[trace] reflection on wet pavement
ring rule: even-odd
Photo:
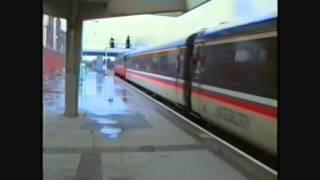
[[[60,113],[49,113],[44,116],[44,151],[45,163],[44,174],[53,179],[96,179],[97,174],[105,179],[177,179],[205,179],[237,179],[246,179],[247,174],[253,174],[253,168],[247,167],[247,163],[233,155],[235,159],[227,157],[230,153],[225,148],[221,148],[217,142],[200,136],[203,132],[173,115],[134,91],[111,76],[97,78],[95,73],[89,72],[84,78],[79,89],[79,100],[80,116],[73,118],[66,118]],[[51,88],[44,100],[56,106],[59,101],[64,102],[63,98],[52,92],[57,89]],[[63,173],[71,171],[69,167],[64,165],[73,163],[74,175],[68,177]],[[275,179],[269,176],[265,178],[256,178],[250,179]],[[68,159],[72,154],[77,154],[79,156]],[[246,171],[244,177],[241,173],[244,167]],[[164,177],[165,173],[170,175]]]
[[[64,80],[65,76],[63,75],[55,75],[48,79],[43,81],[43,104],[44,112],[51,111],[56,111],[63,112],[64,108]]]
[[[122,113],[124,114],[112,114],[102,115],[88,114],[89,120],[89,121],[82,126],[81,127],[82,129],[86,129],[97,130],[108,138],[112,138],[113,139],[118,137],[123,133],[128,130],[132,129],[145,128],[151,128],[150,124],[146,119],[145,115],[141,114]]]
[[[111,127],[107,126],[103,126],[103,127],[100,131],[101,133],[105,135],[109,138],[117,138],[120,134],[122,131],[122,129],[118,128]]]
[[[130,111],[131,108],[128,107],[127,89],[126,89],[118,84],[117,83],[112,76],[102,76],[93,72],[89,72],[84,80],[82,84],[80,95],[80,108],[85,111],[86,115],[91,121],[86,124],[81,128],[87,128],[95,130],[100,133],[105,137],[109,139],[114,139],[119,138],[121,134],[125,133],[125,131],[129,129],[140,128],[149,128],[151,127],[147,120],[145,115],[137,112]]]
[[[97,119],[97,122],[100,124],[107,124],[105,125],[112,124],[117,124],[118,122],[113,120],[103,119]]]
[[[87,116],[87,122],[81,126],[81,129],[85,129],[92,130],[110,139],[119,138],[121,134],[125,133],[127,130],[141,128],[151,128],[146,115],[138,112],[140,110],[133,110],[132,107],[128,107],[128,95],[131,95],[125,87],[119,83],[111,76],[105,76],[94,72],[90,72],[83,76],[84,77],[79,88],[79,111]],[[64,80],[65,76],[56,76],[47,81],[44,82],[43,100],[44,104],[44,111],[46,112],[51,110],[63,113],[64,109]]]

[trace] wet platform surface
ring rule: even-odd
[[[78,118],[67,118],[63,116],[64,105],[63,84],[63,77],[58,77],[47,83],[44,88],[43,139],[43,174],[45,180],[63,180],[67,179],[86,180],[180,180],[189,180],[234,179],[238,180],[245,179],[277,179],[274,175],[252,164],[200,130],[194,127],[154,102],[148,99],[120,80],[111,76],[102,76],[90,71],[85,77],[81,84],[79,101],[80,105],[80,112]]]

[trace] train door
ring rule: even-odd
[[[192,59],[191,62],[191,71],[192,75],[191,82],[191,107],[194,112],[201,114],[202,101],[201,100],[202,91],[201,86],[201,75],[203,71],[204,67],[203,68],[204,62],[204,55],[203,51],[201,47],[203,45],[199,44],[194,46]]]
[[[178,104],[185,105],[184,98],[184,91],[183,93],[184,81],[182,79],[182,75],[183,69],[182,71],[183,56],[183,51],[182,47],[178,47],[177,51],[176,64],[176,75],[175,79],[176,93],[175,91],[176,97],[176,102],[178,102]]]

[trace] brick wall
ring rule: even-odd
[[[65,55],[59,52],[45,48],[43,48],[43,75],[45,79],[46,79],[55,74],[56,73],[62,72],[65,66],[64,64],[65,60]]]

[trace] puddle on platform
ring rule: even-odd
[[[149,128],[151,128],[151,126],[147,120],[145,115],[139,113],[133,112],[123,111],[115,114],[89,113],[91,112],[86,113],[86,116],[92,120],[88,122],[81,126],[81,129],[93,129],[97,130],[105,137],[109,139],[114,139],[119,138],[121,134],[130,129]]]
[[[107,126],[103,126],[100,130],[101,133],[109,138],[115,139],[113,138],[118,138],[122,132],[122,129],[120,128],[113,127]]]
[[[113,125],[118,124],[118,122],[114,120],[106,119],[99,119],[101,118],[97,119],[97,123],[102,124],[109,124]]]

